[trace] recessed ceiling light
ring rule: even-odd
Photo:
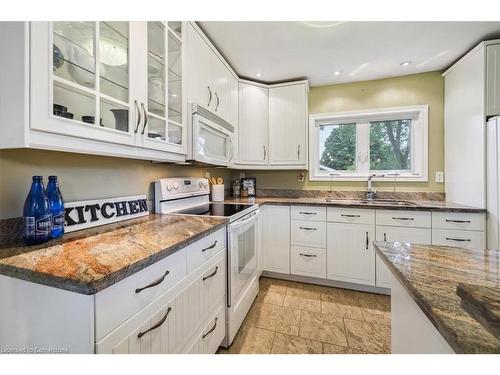
[[[405,67],[411,64],[411,61],[405,61],[400,64],[400,65],[404,67]]]
[[[333,74],[336,76],[340,75],[342,73],[339,71],[335,71]]]
[[[263,75],[260,73],[256,73],[256,77],[260,77]]]

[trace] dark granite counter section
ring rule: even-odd
[[[67,234],[61,239],[53,240],[41,245],[25,247],[19,235],[19,220],[15,219],[0,221],[0,274],[84,294],[94,294],[141,270],[178,250],[219,229],[227,224],[226,219],[196,216],[157,215],[153,214],[145,217],[102,226]]]
[[[376,251],[380,255],[384,262],[447,342],[456,353],[500,353],[500,340],[464,310],[461,304],[461,298],[457,295],[456,290],[459,283],[465,283],[495,288],[500,288],[500,251],[482,250],[471,250],[452,247],[419,245],[395,242],[393,243],[375,242]]]
[[[405,200],[403,201],[412,203],[412,205],[404,206],[395,206],[386,200],[380,199],[373,200],[368,203],[361,203],[355,199],[335,198],[335,202],[328,202],[325,197],[267,197],[245,198],[234,198],[228,197],[226,203],[250,203],[276,205],[311,205],[353,208],[378,209],[405,210],[422,211],[448,212],[479,213],[483,213],[487,211],[484,209],[467,206],[436,200],[429,201],[413,200]]]

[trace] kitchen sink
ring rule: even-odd
[[[386,206],[405,207],[414,207],[418,205],[414,202],[394,200],[380,199],[345,199],[325,198],[327,203],[347,204],[364,205],[382,205]]]

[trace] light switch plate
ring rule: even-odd
[[[443,183],[444,181],[444,172],[440,171],[436,171],[435,178],[435,182],[439,183]]]

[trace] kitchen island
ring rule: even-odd
[[[18,235],[23,223],[16,219],[0,221],[0,338],[0,346],[5,353],[215,353],[225,335],[226,228],[227,220],[223,218],[151,214],[147,216],[66,234],[64,237],[36,246],[25,246]]]
[[[465,283],[495,288],[500,288],[500,255],[498,251],[465,249],[461,248],[440,246],[428,246],[397,242],[376,242],[375,247],[378,254],[392,273],[391,304],[391,353],[500,353],[500,339],[467,313],[463,307],[461,298],[457,294],[458,283]]]

